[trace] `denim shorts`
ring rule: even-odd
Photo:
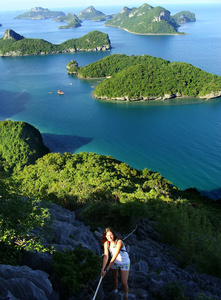
[[[111,269],[115,269],[115,270],[119,268],[122,270],[126,270],[129,271],[130,267],[130,263],[126,264],[118,264],[114,263],[111,268]]]

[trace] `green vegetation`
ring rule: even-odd
[[[177,259],[181,267],[188,265],[195,265],[198,271],[213,275],[221,278],[221,229],[220,204],[203,197],[196,189],[180,190],[158,173],[147,169],[139,170],[133,168],[128,165],[109,156],[99,155],[92,153],[66,154],[50,153],[38,159],[35,164],[25,166],[21,168],[24,164],[19,155],[14,162],[15,166],[13,174],[1,173],[0,182],[0,229],[0,256],[2,262],[15,262],[21,250],[35,249],[37,251],[46,251],[41,244],[40,237],[36,237],[31,229],[38,227],[43,227],[49,216],[40,199],[57,203],[68,209],[82,208],[78,211],[78,218],[80,218],[93,229],[112,225],[118,232],[128,232],[142,217],[156,222],[155,228],[161,235],[164,242],[178,248]],[[97,271],[98,260],[90,253],[77,247],[76,251],[62,254],[58,253],[54,254],[55,270],[60,278],[61,282],[66,285],[70,292],[76,291],[80,288],[78,280],[83,277],[87,282],[93,279],[94,273],[88,271],[89,260]],[[9,122],[10,129],[4,133],[1,143],[5,145],[4,149],[13,157],[15,152],[10,145],[20,143],[20,139],[26,140],[25,135],[11,134],[19,128],[19,122]],[[181,292],[179,286],[174,285],[169,287],[168,293],[175,296]]]
[[[37,200],[25,199],[19,195],[17,189],[12,180],[3,173],[1,173],[0,180],[0,220],[0,263],[7,264],[16,264],[21,257],[21,250],[47,251],[48,249],[42,246],[41,237],[36,235],[37,234],[32,230],[38,228],[43,228],[49,219],[48,209],[44,207],[43,203]]]
[[[192,22],[196,21],[196,19],[195,14],[190,12],[191,11],[182,11],[172,16],[172,18],[176,21],[174,22],[181,23]]]
[[[73,251],[66,251],[65,253],[59,252],[55,252],[53,256],[53,260],[54,262],[53,266],[54,272],[59,278],[64,287],[67,289],[69,294],[72,294],[78,292],[83,288],[85,290],[89,290],[90,283],[97,278],[100,268],[100,264],[101,262],[100,257],[96,256],[92,250],[83,249],[80,244],[77,248],[77,245]]]
[[[89,33],[84,36],[77,39],[70,39],[60,44],[53,44],[42,39],[37,39],[25,38],[18,40],[14,39],[4,38],[4,37],[0,39],[0,56],[6,56],[11,55],[15,56],[28,55],[34,55],[43,54],[68,52],[98,50],[105,49],[105,50],[110,48],[110,41],[107,34],[106,34],[96,30]]]
[[[59,22],[66,22],[69,24],[65,26],[60,26],[59,29],[64,29],[73,28],[81,26],[81,20],[74,14],[68,13],[68,14],[64,16],[60,16],[55,19],[54,20],[54,21]]]
[[[6,170],[13,170],[13,168],[22,169],[25,165],[34,164],[37,159],[41,157],[50,152],[50,151],[43,143],[42,137],[39,131],[35,128],[29,124],[24,122],[13,122],[9,120],[4,121],[0,121],[0,159],[2,167]]]
[[[61,15],[66,15],[61,11],[51,11],[47,9],[45,9],[41,7],[36,7],[29,10],[29,11],[16,17],[15,19],[42,19],[55,18]]]
[[[120,13],[116,15],[105,23],[106,26],[112,26],[117,27],[128,30],[132,33],[143,34],[182,34],[177,32],[177,28],[180,26],[174,21],[174,19],[170,17],[170,12],[162,7],[159,6],[155,8],[147,4],[143,4],[141,7],[129,9],[130,8],[124,8]]]
[[[104,58],[87,66],[80,68],[76,65],[72,66],[68,65],[68,73],[77,73],[80,78],[87,78],[112,77],[102,81],[101,83],[97,85],[94,91],[94,97],[102,99],[112,99],[133,100],[163,99],[168,97],[199,97],[203,98],[214,97],[221,89],[221,77],[204,71],[187,63],[175,62],[170,63],[170,61],[145,55],[141,56],[129,56],[116,54]]]

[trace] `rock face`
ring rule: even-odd
[[[221,299],[221,280],[217,278],[204,274],[198,274],[193,267],[188,267],[184,269],[179,268],[178,264],[174,258],[178,252],[175,248],[166,245],[161,242],[161,238],[159,234],[153,230],[153,223],[145,219],[140,221],[137,225],[136,231],[127,238],[127,242],[130,246],[131,269],[129,279],[129,288],[130,286],[129,300],[146,300],[173,299],[173,291],[177,291],[176,299],[187,299],[191,300],[198,299]],[[0,299],[23,300],[37,300],[41,299],[58,300],[63,299],[56,290],[52,288],[51,263],[50,255],[44,253],[40,254],[29,253],[24,262],[25,266],[16,267],[0,265]],[[96,254],[101,255],[103,251],[100,247],[100,239],[104,229],[99,229],[93,233],[90,230],[89,226],[85,226],[83,222],[76,220],[75,213],[62,208],[54,204],[50,204],[50,211],[53,221],[51,238],[44,240],[45,244],[54,246],[56,250],[73,249],[77,244],[81,243],[84,248],[92,249]],[[113,299],[111,280],[111,272],[109,272],[103,280],[98,292],[99,300],[122,299],[122,291],[121,280],[119,280],[119,292]],[[68,299],[75,300],[91,300],[91,295],[86,295],[83,289],[78,295],[75,295]],[[95,291],[98,281],[91,288]]]
[[[21,299],[25,300],[34,299],[38,300],[39,299],[43,300],[52,299],[53,292],[52,285],[48,278],[49,275],[42,271],[35,271],[26,266],[19,267],[15,266],[4,265],[0,265],[0,299]]]
[[[3,39],[4,40],[11,39],[15,39],[16,41],[24,39],[24,37],[20,35],[11,29],[7,29],[4,34]]]

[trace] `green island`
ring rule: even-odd
[[[34,7],[27,12],[23,14],[18,15],[15,19],[36,19],[38,20],[52,18],[57,18],[58,16],[65,15],[65,13],[61,11],[51,11],[46,8],[38,7]]]
[[[64,29],[80,27],[81,26],[81,22],[82,22],[76,15],[72,13],[69,13],[64,16],[63,15],[58,17],[55,19],[54,20],[54,21],[59,22],[66,22],[69,24],[62,26],[60,26],[59,29]]]
[[[195,14],[190,12],[191,11],[182,11],[172,16],[173,19],[178,23],[184,23],[191,22],[195,22],[196,20]]]
[[[127,56],[123,54],[115,54],[106,57],[91,64],[79,68],[77,62],[73,61],[69,62],[67,66],[68,73],[75,74],[80,78],[105,78],[95,87],[93,95],[95,98],[107,100],[137,101],[158,100],[163,100],[178,97],[196,97],[208,99],[221,96],[221,76],[211,74],[187,63],[179,62],[172,62],[159,58],[147,55],[137,56]]]
[[[90,6],[85,9],[81,11],[77,14],[77,17],[81,20],[85,20],[100,21],[104,21],[112,17],[110,15],[106,15],[102,12],[97,10],[92,6]]]
[[[184,34],[184,33],[176,31],[180,25],[170,16],[170,12],[164,8],[159,6],[153,7],[145,3],[141,7],[137,8],[132,8],[124,7],[121,12],[117,14],[111,19],[106,21],[104,25],[109,26],[117,27],[129,31],[130,33],[141,34],[170,34],[168,35],[177,34]]]
[[[82,152],[77,154],[65,153],[51,153],[43,144],[38,130],[24,122],[15,122],[7,120],[0,122],[0,137],[1,142],[0,153],[0,193],[1,197],[0,216],[0,264],[6,264],[21,265],[24,254],[29,251],[44,252],[54,251],[53,259],[55,263],[52,274],[63,275],[58,269],[62,270],[68,262],[75,261],[74,269],[83,270],[82,260],[91,258],[93,253],[85,252],[86,258],[81,256],[85,250],[76,248],[77,253],[68,251],[63,255],[44,246],[41,236],[36,236],[35,228],[43,228],[48,223],[49,217],[48,205],[53,202],[71,211],[78,210],[77,216],[94,230],[99,227],[104,228],[110,224],[122,232],[128,232],[139,220],[150,219],[155,229],[161,236],[162,242],[177,248],[176,259],[183,268],[188,265],[194,265],[197,271],[221,278],[221,259],[220,254],[221,244],[220,233],[221,229],[220,204],[202,196],[196,189],[190,188],[182,191],[159,174],[148,169],[139,170],[131,167],[125,163],[108,156]],[[63,286],[73,292],[83,288],[85,281],[78,282],[78,276],[74,273],[73,267],[69,267]],[[84,275],[87,281],[95,279],[99,273],[99,263],[100,259],[93,257],[93,264],[90,260],[90,268],[86,265],[84,271],[94,269],[92,277]],[[183,298],[166,298],[170,299],[185,299]],[[35,151],[33,145],[37,146]]]
[[[87,51],[105,51],[111,49],[110,41],[108,35],[97,30],[90,32],[82,37],[75,39],[70,39],[60,44],[53,44],[49,42],[42,39],[25,38],[12,30],[8,29],[0,40],[0,56],[18,56],[35,55],[56,54],[72,52]]]

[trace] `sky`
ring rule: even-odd
[[[30,10],[31,8],[40,6],[41,7],[50,9],[54,8],[71,7],[87,7],[91,5],[95,7],[102,6],[107,6],[106,1],[102,0],[86,0],[82,1],[72,0],[0,0],[0,11],[13,10]],[[111,0],[109,7],[110,6],[118,5],[116,6],[138,7],[145,3],[149,4],[154,7],[160,5],[162,6],[168,4],[191,4],[216,3],[220,3],[220,0],[183,0],[179,1],[175,0],[147,0],[149,1],[141,0]]]

